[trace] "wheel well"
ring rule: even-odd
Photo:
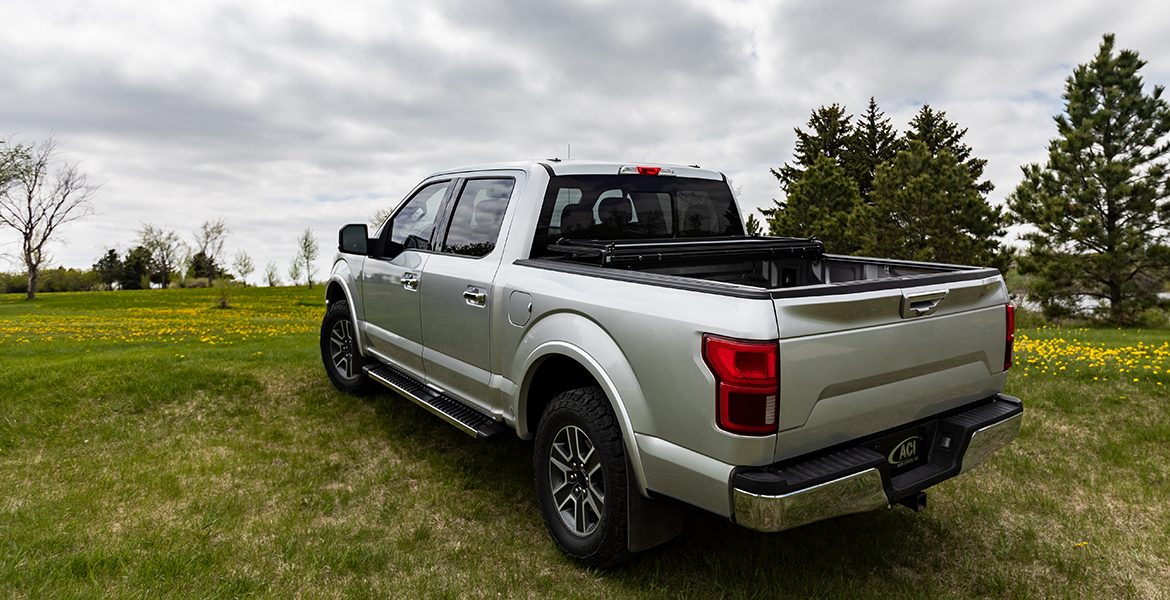
[[[534,431],[545,408],[555,396],[565,391],[586,387],[597,386],[598,382],[585,367],[573,359],[563,355],[554,355],[541,362],[533,376],[527,393],[526,416],[529,431]]]
[[[341,285],[335,281],[329,283],[326,293],[326,303],[331,304],[338,300],[346,300],[347,298]]]

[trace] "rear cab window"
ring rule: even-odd
[[[674,177],[634,175],[574,175],[551,177],[535,233],[531,258],[553,255],[546,247],[560,240],[642,240],[687,237],[717,237],[746,235],[729,186],[723,181]]]

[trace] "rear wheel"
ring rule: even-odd
[[[613,565],[628,556],[627,496],[626,461],[621,431],[604,391],[597,387],[567,391],[555,397],[546,409],[538,427],[534,457],[535,480],[542,513],[549,532],[563,551],[589,566],[602,567]]]
[[[355,394],[369,393],[373,388],[373,383],[366,375],[362,369],[364,362],[357,347],[356,332],[349,310],[348,302],[344,300],[332,301],[323,319],[320,337],[321,355],[325,369],[332,383],[340,390]]]

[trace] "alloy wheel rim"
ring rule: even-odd
[[[586,433],[576,426],[570,425],[564,427],[554,436],[549,459],[549,481],[557,511],[564,525],[576,536],[585,537],[594,532],[600,524],[605,502],[605,490],[603,472],[599,453]]]
[[[344,318],[335,323],[330,332],[330,352],[333,365],[338,374],[346,378],[353,378],[353,338],[349,321]]]

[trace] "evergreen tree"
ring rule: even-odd
[[[945,111],[935,111],[925,103],[910,123],[910,128],[905,135],[905,142],[920,141],[926,146],[932,156],[937,156],[942,149],[949,148],[954,158],[969,170],[979,192],[983,194],[989,193],[995,188],[990,181],[978,182],[984,171],[987,160],[972,157],[970,147],[963,143],[962,139],[967,132],[966,128],[960,130],[956,124],[947,120]]]
[[[148,289],[150,284],[149,277],[152,256],[150,250],[143,246],[139,246],[127,253],[126,257],[122,262],[122,267],[117,278],[121,288],[126,290],[139,289]]]
[[[872,218],[867,224],[867,253],[890,258],[980,266],[991,265],[1005,270],[1007,259],[995,238],[1004,235],[1000,210],[987,203],[969,166],[962,163],[949,147],[943,146],[935,153],[922,141],[910,140],[906,149],[898,152],[894,160],[877,168],[872,194]]]
[[[191,257],[187,273],[188,278],[206,278],[210,281],[215,279],[221,275],[221,270],[214,259],[203,252],[198,252]]]
[[[774,208],[760,210],[767,223],[769,236],[816,237],[824,242],[829,252],[849,254],[859,249],[856,237],[852,235],[851,227],[861,204],[857,186],[841,165],[850,150],[852,128],[850,124],[851,116],[846,114],[843,106],[834,104],[814,110],[807,125],[810,132],[796,128],[795,162],[770,171],[778,179],[786,197],[784,203],[774,200]]]
[[[806,132],[796,127],[795,161],[793,165],[786,164],[778,169],[771,169],[772,174],[780,181],[781,188],[786,192],[800,179],[804,172],[816,162],[818,156],[825,156],[836,161],[847,151],[852,129],[849,122],[852,117],[845,114],[845,107],[835,104],[814,110],[807,125],[812,132]],[[771,213],[765,212],[766,217]]]
[[[862,206],[856,182],[847,175],[844,169],[829,157],[822,154],[816,160],[790,188],[785,205],[778,204],[768,219],[769,233],[774,236],[815,237],[824,242],[827,251],[838,254],[850,254],[860,250],[862,238],[857,234],[857,223]]]
[[[891,160],[904,145],[904,141],[899,139],[889,120],[877,107],[875,100],[871,97],[866,113],[858,120],[847,143],[847,151],[842,157],[841,163],[848,175],[856,181],[861,198],[868,204],[870,192],[873,188],[873,180],[878,166]]]
[[[1098,313],[1118,325],[1135,323],[1143,310],[1158,303],[1157,297],[1169,269],[1170,185],[1165,157],[1170,147],[1164,139],[1170,131],[1170,108],[1162,98],[1163,86],[1155,86],[1147,96],[1138,72],[1145,63],[1131,50],[1114,53],[1114,35],[1106,34],[1093,61],[1078,66],[1065,83],[1065,112],[1055,118],[1059,137],[1050,142],[1047,164],[1023,166],[1024,179],[1008,199],[1013,221],[1036,228],[1021,237],[1029,243],[1028,254],[1020,259],[1020,272],[1037,275],[1030,297],[1039,302],[1047,315],[1055,317],[1082,312],[1082,299],[1095,299],[1109,308]]]
[[[112,287],[120,276],[122,269],[122,262],[118,255],[117,251],[113,249],[109,249],[105,255],[101,258],[92,266],[92,270],[96,275],[98,281]]]

